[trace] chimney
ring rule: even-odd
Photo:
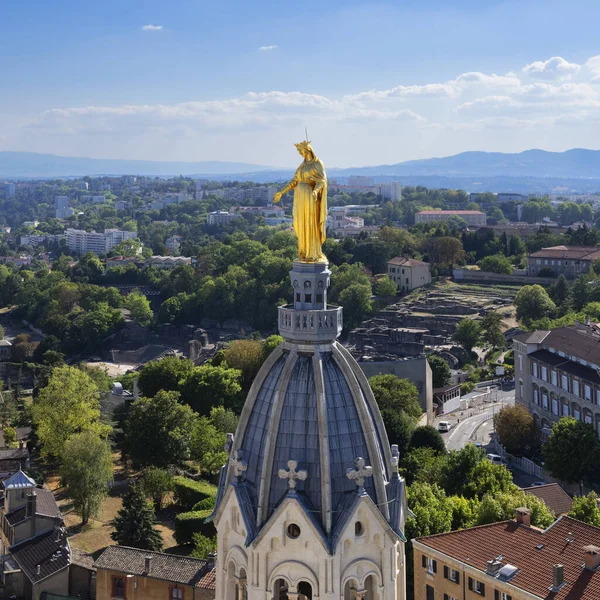
[[[561,564],[553,564],[553,571],[552,584],[551,591],[555,592],[559,591],[564,584],[564,566]]]
[[[145,574],[148,575],[150,574],[151,570],[152,558],[154,557],[151,555],[146,555],[145,558]]]
[[[41,573],[41,565],[39,564],[37,565],[36,566],[36,575],[38,575],[38,577]]]
[[[36,493],[37,492],[33,491],[27,495],[26,500],[26,518],[29,518],[35,516],[37,507],[37,498]]]
[[[585,568],[590,571],[595,571],[600,565],[600,548],[596,546],[592,545],[588,545],[583,548],[585,555]]]
[[[213,568],[216,564],[217,552],[213,551],[208,554],[207,561],[207,563],[209,567]]]
[[[23,450],[22,449],[24,448],[24,444],[23,440],[19,440],[19,449]]]
[[[492,559],[494,560],[488,560],[487,562],[487,566],[486,573],[492,576],[496,575],[500,569],[502,565],[501,561],[497,559]]]
[[[531,524],[531,509],[524,507],[520,507],[515,510],[516,523],[529,527]]]

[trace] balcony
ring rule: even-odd
[[[343,324],[341,307],[332,307],[327,309],[313,310],[295,310],[292,305],[279,306],[279,332],[284,338],[299,342],[308,342],[325,343],[333,341],[341,334]]]

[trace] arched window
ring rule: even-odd
[[[298,600],[312,600],[312,587],[309,582],[302,581],[297,585],[298,593]]]
[[[287,600],[288,586],[284,579],[277,579],[273,587],[273,600]]]
[[[231,561],[228,566],[227,571],[226,594],[226,600],[238,600],[238,596],[237,583],[235,573],[235,565],[233,561]]]

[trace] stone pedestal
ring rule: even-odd
[[[327,308],[327,289],[329,286],[331,273],[328,268],[328,263],[306,263],[298,261],[294,261],[290,272],[290,276],[294,293],[293,302],[293,307],[297,310],[318,310]]]

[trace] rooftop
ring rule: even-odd
[[[35,488],[37,483],[20,469],[19,470],[10,477],[3,482],[4,488],[6,490],[13,489]]]
[[[550,510],[556,517],[567,513],[571,510],[573,502],[568,493],[557,483],[552,483],[546,485],[523,488],[523,492],[537,497],[544,501]]]
[[[414,259],[410,258],[402,257],[395,257],[388,261],[387,265],[395,265],[399,266],[400,265],[410,267],[424,266],[429,267],[429,263]]]
[[[51,517],[56,518],[60,518],[61,514],[53,494],[51,490],[42,489],[38,489],[35,490],[37,498],[36,499],[36,515]],[[26,506],[23,506],[7,514],[5,517],[9,524],[12,526],[26,519]]]
[[[205,560],[196,559],[177,555],[154,552],[123,546],[109,546],[95,562],[95,568],[142,576],[148,576],[154,578],[207,589],[215,589],[215,582],[214,567]],[[146,556],[152,557],[150,571],[146,572]]]
[[[600,257],[600,247],[590,246],[570,246],[560,245],[558,246],[543,248],[529,256],[533,258],[558,258],[578,260],[592,261]]]
[[[421,214],[425,215],[429,214],[434,215],[432,214],[449,215],[480,215],[484,217],[485,213],[475,210],[423,210],[416,213],[417,214]]]
[[[510,584],[539,598],[557,600],[596,600],[600,598],[600,570],[592,571],[584,567],[585,554],[584,547],[591,545],[600,546],[600,529],[568,517],[562,517],[544,531],[518,524],[513,520],[416,539],[422,544],[482,572],[482,581],[489,581],[490,575],[486,575],[487,562],[501,555],[502,563],[516,566],[518,571],[510,580]],[[564,564],[564,586],[557,592],[550,591],[554,564]]]
[[[62,529],[51,529],[10,547],[10,554],[31,582],[36,583],[68,567],[70,563],[70,547]]]

